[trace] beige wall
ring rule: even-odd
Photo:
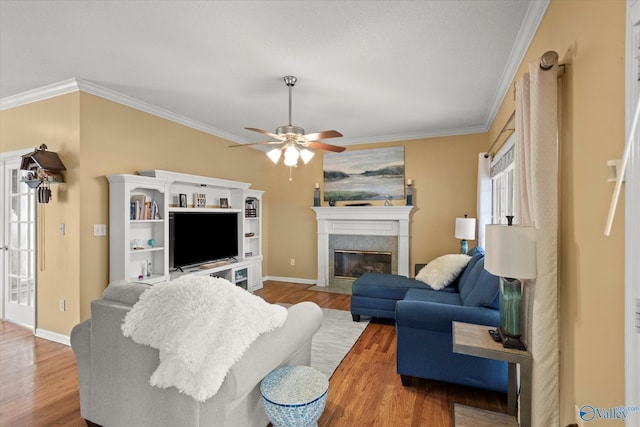
[[[49,150],[57,152],[67,168],[65,175],[66,183],[52,186],[52,201],[48,204],[38,205],[37,210],[38,221],[37,284],[37,322],[39,328],[68,335],[71,326],[80,321],[79,310],[80,305],[79,294],[80,235],[77,226],[80,214],[80,185],[78,181],[80,160],[78,152],[79,142],[79,102],[80,94],[76,92],[0,112],[0,151],[5,152],[24,150],[25,154],[42,144],[46,144]],[[66,299],[66,312],[60,312],[57,304],[60,299]],[[62,237],[58,231],[59,224],[66,224],[66,234]]]
[[[229,148],[230,142],[196,130],[84,93],[69,94],[0,112],[0,151],[5,152],[24,149],[26,153],[43,142],[58,153],[67,169],[65,175],[66,183],[54,187],[52,202],[38,207],[38,226],[45,236],[38,235],[39,256],[38,280],[37,327],[68,336],[74,324],[90,316],[90,301],[99,297],[108,282],[109,270],[109,250],[108,237],[93,237],[93,224],[109,224],[108,185],[105,174],[134,173],[138,170],[160,169],[254,183],[252,188],[266,190],[266,163],[263,153],[247,148]],[[67,310],[63,314],[58,308],[59,299],[67,299]],[[59,236],[58,226],[61,222],[66,225],[66,236]],[[268,209],[268,194],[262,206]],[[265,247],[268,243],[268,235],[264,235]],[[265,266],[269,260],[265,255]]]
[[[82,198],[81,210],[82,254],[92,254],[81,258],[81,318],[89,318],[89,302],[100,296],[108,280],[108,238],[92,236],[93,223],[109,223],[108,198],[108,185],[105,174],[134,173],[139,170],[157,169],[250,182],[255,189],[267,189],[263,170],[266,165],[262,153],[248,148],[229,148],[230,142],[222,139],[140,111],[120,105],[86,93],[81,93],[81,112],[80,135]]]
[[[624,326],[623,322],[624,272],[624,207],[619,205],[611,237],[604,237],[603,232],[613,187],[607,180],[606,160],[621,158],[624,141],[625,0],[552,0],[550,5],[518,72],[518,78],[526,70],[527,64],[549,50],[555,50],[566,63],[566,73],[562,79],[561,194],[560,310],[561,426],[575,422],[574,406],[590,405],[605,408],[624,405]],[[497,134],[514,107],[512,90],[505,98],[503,106],[489,133],[491,137]],[[594,420],[590,425],[599,425]]]
[[[228,148],[228,141],[86,93],[75,93],[0,112],[2,135],[2,152],[23,148],[25,152],[42,140],[33,129],[55,125],[73,136],[73,146],[65,138],[52,131],[46,138],[51,150],[57,150],[67,167],[66,183],[59,186],[52,202],[43,207],[46,233],[42,251],[46,269],[40,274],[38,308],[38,327],[67,335],[78,321],[90,316],[90,302],[99,297],[108,280],[108,237],[93,237],[93,224],[108,223],[108,185],[104,175],[148,169],[160,169],[251,182],[254,188],[266,190],[263,206],[263,223],[264,275],[316,280],[317,266],[316,221],[311,209],[314,183],[322,181],[322,153],[307,165],[291,169],[293,180],[289,182],[289,168],[273,165],[261,152],[246,148]],[[471,135],[349,147],[350,150],[396,145],[405,146],[406,175],[415,181],[415,209],[412,216],[411,263],[427,261],[443,253],[457,251],[459,243],[453,236],[454,218],[467,213],[474,217],[476,206],[475,183],[477,171],[477,153],[488,148],[486,135]],[[58,223],[66,223],[67,232],[63,238],[56,233]],[[59,312],[57,302],[63,298],[67,300],[67,313]],[[68,110],[72,118],[61,118]],[[296,259],[295,266],[290,265],[290,258]]]
[[[411,178],[415,183],[414,200],[415,208],[412,213],[411,224],[410,270],[413,271],[413,264],[426,262],[444,253],[459,251],[460,241],[454,238],[455,218],[463,215],[476,216],[476,186],[478,153],[488,149],[487,134],[436,138],[370,145],[348,146],[348,151],[391,146],[404,146],[406,178]],[[313,200],[313,188],[317,181],[323,187],[322,161],[314,158],[307,166],[292,169],[293,180],[289,181],[289,169],[282,166],[271,166],[269,189],[271,203],[268,227],[271,234],[269,246],[270,259],[269,274],[273,276],[301,278],[315,280],[317,276],[317,227],[314,213],[311,208]],[[394,200],[393,204],[404,205],[404,200]],[[290,258],[295,258],[295,266],[290,265]]]

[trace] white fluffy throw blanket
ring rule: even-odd
[[[283,325],[287,316],[286,308],[268,303],[224,279],[205,276],[189,276],[156,285],[142,294],[139,300],[125,317],[122,327],[123,334],[137,343],[148,345],[159,350],[160,364],[151,377],[150,384],[160,388],[175,386],[180,391],[202,402],[216,394],[229,370],[259,336]]]

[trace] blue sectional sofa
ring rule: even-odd
[[[499,361],[454,353],[452,339],[452,322],[456,321],[493,326],[499,326],[499,299],[498,295],[499,279],[484,269],[484,250],[475,247],[470,253],[471,259],[455,281],[448,286],[438,291],[419,281],[402,276],[376,273],[365,273],[352,284],[351,311],[354,321],[358,321],[361,315],[395,319],[397,339],[397,371],[406,387],[411,385],[412,376],[503,392],[507,392],[507,363]]]

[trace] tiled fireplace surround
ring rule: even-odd
[[[333,275],[334,249],[340,249],[374,251],[392,251],[392,273],[409,276],[409,228],[412,206],[378,206],[342,207],[313,207],[316,213],[318,229],[318,273],[317,286],[324,286],[344,284],[344,279],[335,279]]]

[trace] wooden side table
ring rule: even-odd
[[[473,421],[473,427],[488,426],[517,426],[517,364],[520,364],[520,419],[522,427],[531,427],[531,381],[532,357],[530,352],[521,350],[504,348],[501,343],[496,342],[490,337],[488,330],[495,327],[458,322],[453,322],[453,352],[508,362],[508,415],[457,404],[454,405],[454,426],[472,426],[469,421]],[[486,424],[481,424],[478,420],[486,420]]]

